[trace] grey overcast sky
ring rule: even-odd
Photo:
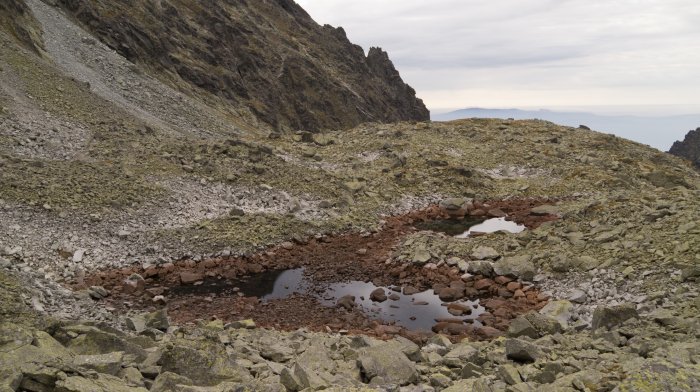
[[[360,45],[366,50],[371,46],[380,46],[387,51],[404,78],[433,111],[470,107],[580,108],[587,107],[618,108],[635,107],[629,113],[700,112],[700,1],[693,0],[348,0],[296,0],[318,23],[344,27],[351,41]]]

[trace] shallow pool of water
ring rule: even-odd
[[[375,302],[370,299],[370,293],[379,287],[370,282],[353,281],[349,282],[332,284],[321,296],[321,302],[328,306],[333,306],[342,297],[348,295],[355,295],[355,303],[370,317],[388,322],[392,322],[409,330],[429,330],[440,319],[461,319],[479,326],[482,325],[476,320],[478,316],[485,311],[478,301],[457,301],[449,303],[463,305],[471,309],[471,313],[463,316],[454,316],[448,312],[447,303],[443,303],[434,291],[430,290],[410,295],[403,294],[399,289],[393,291],[388,288],[384,287],[387,296],[395,295],[395,299],[390,298],[383,302]]]
[[[339,299],[347,295],[355,296],[355,303],[368,317],[395,324],[410,330],[429,330],[440,319],[461,319],[479,326],[482,325],[475,319],[486,310],[477,301],[456,301],[449,304],[458,304],[470,309],[469,315],[455,316],[449,313],[447,304],[440,300],[433,290],[429,290],[411,295],[403,294],[400,288],[393,288],[382,287],[389,298],[383,302],[375,302],[370,299],[370,294],[379,287],[370,282],[355,281],[338,283],[314,283],[310,278],[305,276],[303,267],[296,269],[269,271],[235,280],[208,278],[201,284],[174,287],[170,293],[177,295],[243,295],[247,297],[257,297],[264,302],[277,299],[283,299],[297,293],[314,296],[325,306],[334,307]]]
[[[499,231],[504,231],[512,233],[520,233],[527,228],[523,225],[517,224],[516,222],[508,221],[504,218],[492,218],[484,221],[471,227],[462,233],[454,236],[458,238],[468,238],[473,233],[491,233]]]
[[[212,294],[223,295],[242,293],[242,295],[249,297],[257,297],[263,300],[267,300],[285,298],[296,292],[302,293],[307,291],[309,286],[303,276],[304,268],[281,270],[269,271],[234,280],[230,280],[214,278],[206,278],[201,284],[191,285],[183,285],[172,288],[171,292],[176,295],[201,295],[203,296]]]

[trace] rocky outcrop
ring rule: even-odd
[[[41,32],[35,20],[26,4],[21,0],[3,0],[0,4],[0,29],[4,29],[20,42],[34,51],[40,53],[42,49]]]
[[[694,166],[700,169],[700,127],[695,130],[690,130],[683,141],[676,141],[672,146],[668,153],[690,160],[694,165]]]
[[[158,76],[184,89],[195,87],[225,99],[236,106],[250,109],[257,118],[279,129],[318,131],[324,129],[348,128],[363,122],[392,122],[406,120],[429,120],[429,112],[410,86],[404,83],[385,51],[372,47],[366,57],[362,48],[349,42],[343,29],[317,25],[300,6],[290,0],[244,1],[196,1],[175,0],[137,3],[124,0],[58,0],[60,4],[70,12],[102,41],[130,60],[147,68]]]

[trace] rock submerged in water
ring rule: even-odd
[[[379,303],[386,301],[388,298],[384,289],[382,288],[377,288],[370,293],[370,299],[375,302],[381,302]]]

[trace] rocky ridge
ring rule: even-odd
[[[407,120],[429,120],[429,112],[410,86],[404,83],[386,53],[379,48],[371,48],[366,56],[363,49],[348,40],[343,29],[317,25],[305,11],[292,0],[206,2],[206,6],[189,1],[173,0],[152,5],[137,6],[125,1],[77,0],[59,0],[59,4],[71,13],[103,42],[130,61],[144,67],[154,75],[185,91],[199,90],[224,99],[244,111],[249,109],[260,120],[278,129],[306,130],[316,132],[326,129],[348,128],[367,121],[388,122]]]
[[[21,43],[13,32],[0,31],[0,320],[0,390],[58,391],[180,390],[184,391],[277,390],[523,391],[530,390],[581,391],[698,390],[700,205],[700,176],[679,158],[609,135],[537,121],[468,120],[445,123],[363,124],[348,130],[323,133],[285,133],[271,140],[266,132],[231,123],[229,113],[199,97],[186,95],[142,73],[56,9],[38,1],[26,2],[41,30],[58,33],[43,37],[46,53],[41,56]],[[551,200],[533,213],[556,215],[557,219],[517,235],[496,233],[463,240],[425,230],[399,237],[381,268],[406,267],[424,279],[435,268],[451,268],[455,274],[480,274],[489,279],[506,274],[519,285],[535,285],[552,299],[547,307],[514,319],[504,337],[482,342],[453,342],[440,334],[419,345],[398,337],[381,341],[359,335],[264,329],[247,319],[228,323],[207,318],[185,325],[172,325],[161,302],[157,313],[119,312],[105,304],[111,293],[98,286],[75,292],[67,286],[101,269],[138,268],[144,271],[178,261],[200,267],[213,257],[244,256],[295,243],[350,232],[371,236],[384,229],[386,217],[434,205],[452,211],[489,214],[488,200],[517,199]],[[70,74],[79,65],[88,72]]]
[[[690,130],[683,141],[676,141],[672,146],[669,153],[689,160],[695,167],[700,168],[700,127],[695,130]]]

